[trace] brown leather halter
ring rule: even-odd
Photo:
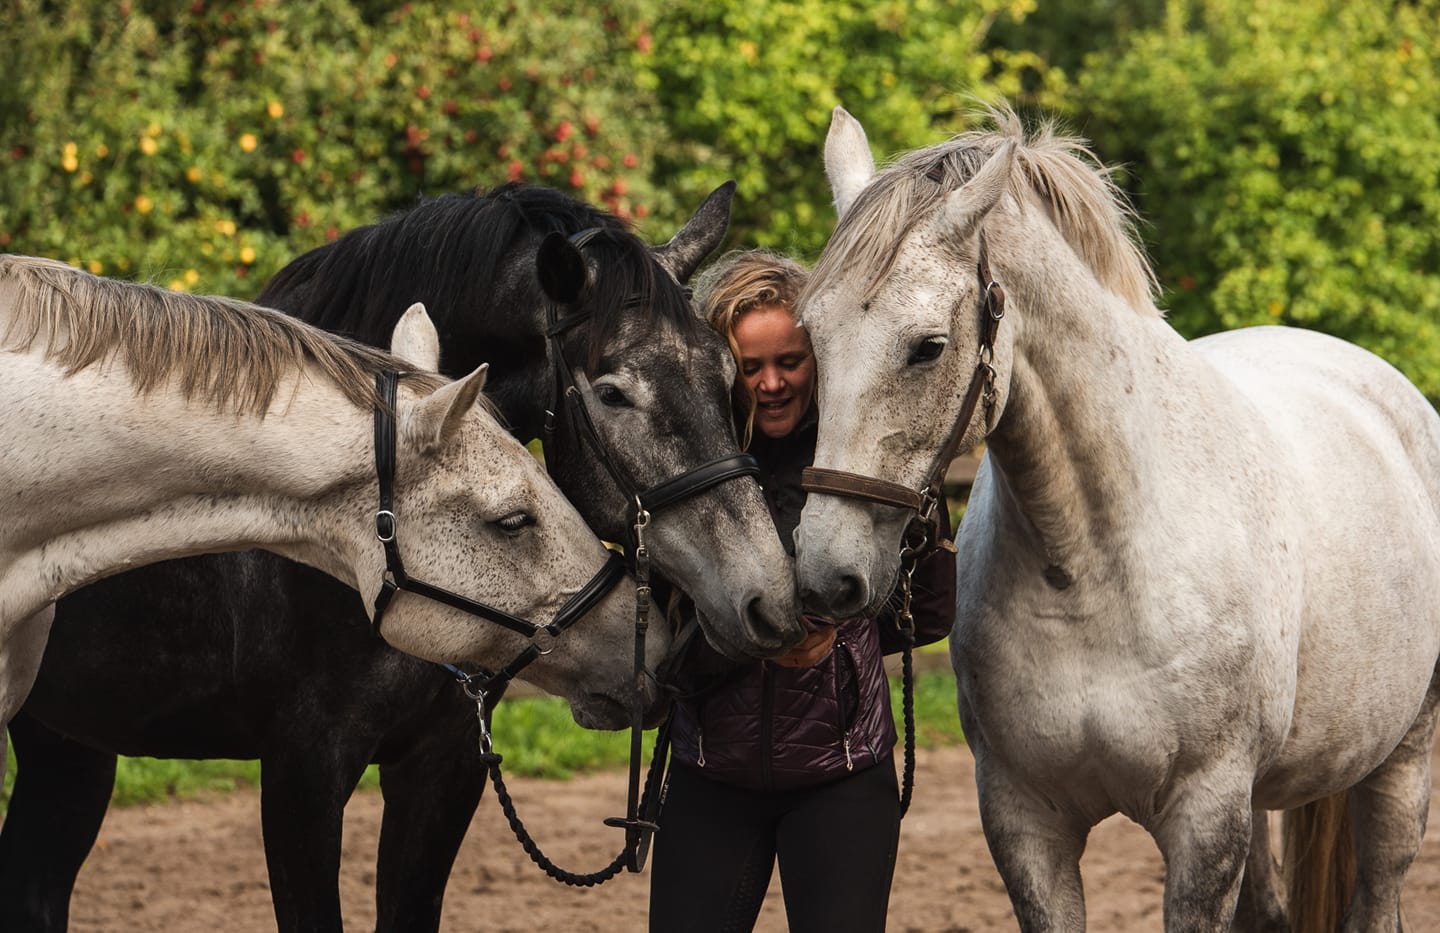
[[[981,231],[976,275],[984,287],[979,305],[979,351],[976,367],[956,421],[926,474],[924,485],[918,490],[890,481],[855,473],[811,466],[802,471],[801,483],[806,492],[842,496],[914,511],[919,519],[908,524],[901,543],[899,586],[901,601],[897,613],[897,623],[903,639],[902,664],[902,705],[905,728],[904,763],[900,794],[900,810],[902,818],[908,810],[914,785],[915,743],[912,655],[915,640],[914,621],[911,614],[912,578],[918,559],[936,546],[954,552],[954,544],[940,538],[940,524],[934,511],[941,498],[943,477],[966,432],[978,405],[984,401],[988,427],[995,399],[994,343],[1004,311],[1004,291],[990,274],[986,241]]]
[[[933,526],[935,505],[939,501],[944,475],[955,455],[979,404],[985,402],[987,425],[995,399],[994,344],[1004,312],[1005,295],[1002,286],[992,278],[989,268],[986,241],[981,231],[976,273],[983,287],[979,308],[979,348],[977,364],[958,416],[946,439],[927,472],[924,483],[918,490],[892,481],[850,472],[819,467],[807,467],[802,472],[802,487],[809,493],[820,493],[857,499],[914,511],[923,522]]]

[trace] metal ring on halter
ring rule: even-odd
[[[457,678],[465,695],[471,700],[483,706],[485,705],[487,694],[483,687],[474,686],[476,678],[472,675],[467,675],[462,678]]]
[[[546,656],[554,650],[558,638],[557,634],[545,626],[541,626],[536,629],[532,636],[532,644],[540,656]],[[544,639],[540,638],[543,634]]]
[[[983,299],[986,307],[992,319],[998,321],[1002,319],[1004,315],[1004,307],[1003,302],[997,303],[991,300],[994,289],[1001,287],[996,280],[992,279],[987,282],[985,287]]]
[[[375,513],[377,539],[383,543],[389,543],[395,541],[398,522],[394,513],[387,509],[381,509]],[[388,527],[388,533],[382,525],[382,520]]]

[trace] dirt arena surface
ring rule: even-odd
[[[81,933],[224,931],[231,933],[274,930],[260,836],[258,794],[249,790],[214,799],[112,810],[80,880],[72,908],[71,930]],[[920,752],[915,802],[904,824],[889,927],[900,933],[975,933],[1016,930],[1009,904],[980,832],[969,751],[961,747]],[[645,929],[648,874],[624,875],[597,889],[579,890],[549,880],[531,863],[510,834],[496,801],[486,792],[451,879],[445,903],[444,930],[462,933],[634,933]],[[607,863],[620,844],[620,832],[603,826],[601,819],[624,812],[624,773],[604,773],[562,782],[507,778],[523,819],[551,857],[568,870],[592,871]],[[1095,828],[1083,864],[1091,931],[1160,931],[1163,864],[1148,836],[1129,822],[1114,817]],[[379,792],[359,792],[347,808],[342,892],[347,930],[373,929],[373,863],[381,812]],[[1406,929],[1415,933],[1440,932],[1440,833],[1433,829],[1409,875],[1405,893]],[[769,933],[786,929],[778,886],[774,881],[757,929]]]

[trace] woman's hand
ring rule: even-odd
[[[796,668],[812,667],[827,655],[834,643],[837,631],[833,626],[827,625],[813,630],[798,644],[786,654],[776,659],[775,663],[781,666]]]

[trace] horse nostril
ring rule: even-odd
[[[852,607],[864,604],[865,584],[860,578],[852,574],[841,575],[836,594],[836,606]]]
[[[770,612],[762,596],[756,595],[746,602],[744,614],[746,624],[753,640],[758,646],[768,649],[778,649],[796,640],[795,636],[798,632],[791,632],[790,628],[798,629],[798,621],[787,627],[787,619],[776,617]]]
[[[824,589],[819,589],[803,584],[800,589],[800,598],[805,609],[818,615],[834,618],[846,618],[857,612],[866,605],[868,598],[868,588],[863,578],[854,574],[843,574]]]

